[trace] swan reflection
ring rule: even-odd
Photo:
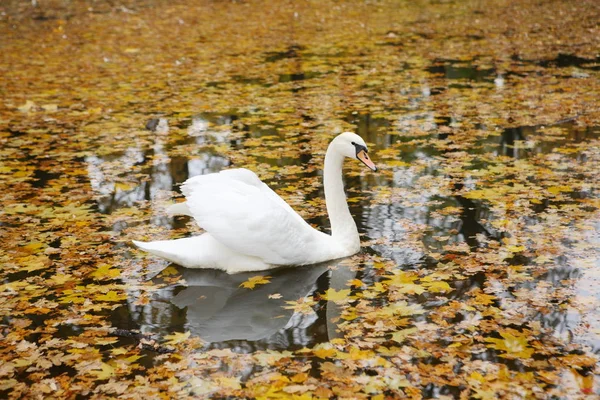
[[[269,284],[257,285],[253,290],[239,286],[244,282],[261,273],[253,272],[232,275],[216,270],[205,270],[181,269],[182,275],[188,286],[170,300],[180,309],[187,308],[187,329],[204,340],[210,342],[222,342],[232,340],[241,340],[256,341],[269,338],[283,330],[293,330],[293,342],[297,345],[306,345],[312,340],[304,331],[318,319],[316,314],[305,315],[283,308],[287,301],[295,301],[313,293],[317,288],[317,280],[326,273],[328,263],[311,266],[273,270],[261,274],[271,276]]]

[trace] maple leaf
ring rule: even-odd
[[[191,391],[193,395],[200,396],[207,395],[214,392],[218,389],[216,385],[212,382],[208,380],[193,376],[189,381],[189,385],[191,386]]]
[[[501,354],[500,357],[511,358],[529,358],[534,354],[534,349],[530,347],[527,339],[527,335],[512,329],[508,329],[499,332],[501,339],[495,338],[485,338],[485,342],[492,343],[487,347],[506,352],[505,354]]]
[[[241,381],[240,377],[227,377],[221,376],[223,377],[217,377],[216,380],[220,388],[221,387],[236,390],[242,389],[241,388]]]
[[[414,327],[413,327],[394,332],[392,335],[392,340],[393,340],[399,343],[403,343],[408,336],[418,332],[418,328]]]
[[[338,291],[332,288],[329,288],[325,293],[321,295],[322,298],[329,301],[340,302],[347,300],[349,295],[350,295],[350,289],[345,289]]]
[[[34,242],[26,245],[22,247],[22,250],[28,253],[33,254],[38,252],[42,250],[42,249],[47,246],[43,243],[38,242]]]
[[[97,379],[102,380],[107,379],[115,375],[115,368],[109,364],[102,362],[99,370],[97,369],[93,369],[88,371],[88,373],[94,375]]]
[[[405,316],[409,316],[414,315],[423,314],[425,311],[422,306],[418,304],[414,304],[410,305],[405,301],[398,301],[400,302],[393,303],[387,306],[376,312],[378,314],[389,316],[394,315]]]
[[[474,299],[476,303],[476,304],[485,305],[489,305],[493,304],[496,299],[497,299],[496,296],[487,294],[482,292],[483,291],[479,290],[475,293]]]
[[[283,308],[293,310],[294,312],[298,312],[307,315],[314,314],[315,312],[313,308],[317,303],[312,297],[308,298],[303,298],[296,301],[286,301],[287,306],[283,306]]]
[[[250,289],[254,289],[256,285],[261,285],[266,284],[270,282],[271,276],[262,276],[258,275],[260,276],[254,276],[245,281],[238,286]]]
[[[96,296],[95,299],[100,301],[119,302],[123,300],[127,299],[127,294],[123,293],[119,294],[118,292],[112,290],[110,291],[109,291],[105,294],[101,294]]]
[[[134,355],[127,357],[119,359],[124,361],[127,363],[133,363],[139,359],[145,356],[143,355]]]
[[[400,286],[413,283],[414,281],[418,279],[418,275],[413,272],[395,271],[394,275],[388,276],[384,276],[385,283],[389,285]]]
[[[105,345],[114,343],[118,341],[118,338],[114,337],[106,337],[102,338],[99,338],[95,339],[94,343],[101,345]]]
[[[162,276],[171,276],[178,275],[179,273],[179,272],[175,267],[171,266],[170,266],[161,271],[160,274]]]
[[[313,354],[318,357],[323,359],[333,357],[337,352],[338,351],[329,344],[330,343],[324,343],[326,344],[321,344],[313,348]]]
[[[552,186],[547,189],[548,191],[549,192],[554,195],[557,195],[563,192],[572,192],[573,190],[573,188],[569,186]]]
[[[385,276],[383,283],[392,286],[396,287],[396,289],[399,293],[416,294],[420,294],[426,291],[424,287],[413,282],[418,279],[418,275],[412,272],[395,271],[394,275],[390,276]]]
[[[433,281],[431,282],[424,282],[423,285],[426,289],[427,291],[435,293],[445,293],[449,292],[453,290],[447,282],[443,281]]]
[[[189,332],[177,332],[170,335],[165,335],[164,338],[168,340],[164,343],[167,345],[175,345],[182,342],[186,341],[189,337],[191,333],[191,332],[187,331]]]
[[[102,264],[104,265],[99,266],[97,270],[90,274],[93,277],[100,279],[106,278],[107,279],[113,279],[119,276],[120,276],[120,271],[118,269],[114,268],[107,264]]]
[[[523,251],[526,250],[526,247],[521,245],[507,245],[506,248],[509,252],[514,253],[518,253]]]
[[[284,351],[280,352],[269,349],[263,352],[257,352],[252,356],[257,360],[260,365],[266,366],[274,363],[280,360],[285,358],[289,358],[293,357],[293,353],[289,351]]]

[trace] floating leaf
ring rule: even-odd
[[[257,285],[261,285],[269,283],[271,278],[270,276],[254,276],[245,281],[238,286],[243,287],[249,289],[254,289]]]
[[[329,301],[340,302],[348,299],[348,297],[350,294],[350,289],[345,289],[337,291],[335,289],[329,288],[325,293],[321,295],[322,298]]]
[[[109,364],[102,362],[100,366],[100,369],[95,369],[88,371],[88,373],[94,375],[96,379],[102,380],[107,379],[115,375],[115,368],[113,367]]]
[[[499,332],[501,339],[493,338],[486,338],[485,341],[489,343],[488,347],[498,350],[505,352],[499,356],[509,358],[529,358],[533,355],[534,350],[529,344],[526,334],[518,332],[512,329],[508,329]]]
[[[165,335],[164,338],[168,340],[164,343],[167,345],[175,345],[186,341],[190,336],[191,332],[187,331],[189,332],[177,332],[173,334],[169,335]]]
[[[414,327],[413,328],[409,328],[398,331],[393,333],[392,336],[392,340],[393,340],[399,343],[403,343],[406,339],[409,336],[418,332],[418,328]]]
[[[127,299],[127,295],[123,293],[119,293],[115,291],[109,291],[105,294],[98,295],[94,298],[99,301],[118,302]]]
[[[453,290],[447,282],[441,281],[433,281],[431,282],[424,282],[423,285],[426,289],[427,291],[435,293],[445,293],[449,292]]]
[[[98,279],[112,279],[116,278],[120,276],[120,272],[118,269],[114,268],[107,264],[104,264],[99,266],[97,270],[92,273],[91,276]]]

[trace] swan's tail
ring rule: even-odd
[[[157,256],[161,257],[179,265],[190,268],[201,268],[202,260],[203,235],[173,240],[165,240],[149,242],[144,242],[132,240],[133,244],[139,248]]]
[[[259,271],[275,267],[261,259],[253,256],[243,255],[233,251],[213,238],[208,232],[200,235],[187,238],[172,240],[165,240],[149,242],[132,241],[137,247],[159,257],[188,268],[213,268],[222,270],[228,273],[236,273],[250,271]]]

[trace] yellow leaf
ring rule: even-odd
[[[170,345],[174,345],[183,342],[189,338],[190,334],[189,330],[188,332],[177,332],[171,335],[166,335],[164,338],[168,340],[164,344]]]
[[[386,279],[386,283],[393,285],[398,285],[400,286],[407,283],[412,283],[418,279],[418,275],[413,272],[395,271],[394,275],[390,276],[385,276],[384,279]]]
[[[176,275],[179,273],[177,269],[171,265],[160,272],[160,275],[163,276],[171,276]]]
[[[569,186],[551,186],[553,187],[549,187],[548,190],[551,194],[556,195],[557,195],[562,192],[572,192],[573,190],[574,189]]]
[[[507,329],[504,331],[499,331],[501,339],[495,338],[486,338],[485,341],[491,344],[487,346],[487,347],[502,351],[506,353],[499,356],[509,358],[529,358],[534,354],[534,349],[529,346],[526,334],[517,331],[513,329]]]
[[[490,189],[485,189],[473,190],[463,194],[463,197],[470,199],[484,199],[488,200],[495,199],[499,198],[502,194],[500,190],[496,189],[488,188]]]
[[[386,162],[387,165],[393,167],[405,167],[411,165],[407,163],[399,160],[391,160]]]
[[[518,246],[514,245],[510,245],[506,246],[506,248],[509,252],[514,253],[518,253],[523,251],[526,250],[526,247],[521,245]]]
[[[291,377],[291,381],[297,383],[301,383],[306,381],[309,377],[310,376],[306,373],[297,373],[297,374]]]
[[[94,343],[98,345],[105,345],[114,343],[118,341],[118,338],[114,337],[107,337],[103,338],[99,338],[95,339]]]
[[[405,301],[399,301],[388,305],[384,307],[379,311],[376,312],[384,316],[398,315],[401,316],[407,316],[423,314],[425,312],[423,308],[418,304],[414,304],[410,305]]]
[[[357,279],[353,279],[348,283],[350,286],[357,287],[361,287],[363,286],[363,282],[361,280]]]
[[[0,383],[0,390],[2,391],[6,391],[12,388],[19,383],[17,380],[10,378],[12,379],[6,379],[6,378],[2,380]]]
[[[28,253],[33,254],[34,254],[40,251],[45,245],[44,243],[36,242],[32,242],[22,247],[22,249]]]
[[[280,352],[269,349],[263,352],[257,352],[253,355],[260,365],[264,366],[271,365],[280,360],[285,358],[289,358],[293,357],[293,353],[289,351],[282,351]]]
[[[321,296],[323,299],[336,302],[337,301],[342,301],[347,299],[350,293],[350,289],[346,289],[338,291],[334,289],[330,288]]]
[[[101,363],[101,369],[99,370],[90,370],[89,373],[93,375],[95,375],[98,380],[102,380],[107,379],[115,375],[115,368],[110,365],[105,363]]]
[[[486,294],[482,292],[478,292],[475,296],[475,300],[477,304],[486,305],[488,305],[493,304],[496,299],[496,297],[495,296]]]
[[[585,367],[589,367],[593,366],[596,362],[595,358],[591,356],[583,354],[584,355],[574,354],[570,354],[559,358],[565,365],[577,368]]]
[[[70,289],[63,292],[66,296],[61,297],[60,302],[63,303],[69,303],[80,304],[85,302],[85,299],[81,293],[77,293]]]
[[[111,279],[118,277],[120,275],[120,271],[118,269],[114,268],[107,264],[102,264],[104,265],[99,266],[97,270],[91,274],[92,277],[100,279],[104,278]]]
[[[402,343],[408,336],[418,332],[418,328],[414,327],[413,328],[409,328],[398,331],[393,333],[392,336],[392,340],[393,340],[399,343]]]
[[[331,357],[333,357],[337,352],[334,348],[330,348],[320,347],[321,348],[316,348],[313,350],[313,354],[318,357],[323,359]]]
[[[453,290],[446,281],[434,281],[432,282],[424,282],[423,284],[427,289],[427,291],[435,293],[445,293],[449,292]]]
[[[136,184],[132,183],[122,182],[119,182],[115,183],[115,190],[118,191],[128,191],[134,189],[136,186]]]
[[[230,377],[220,376],[222,377],[217,377],[216,380],[218,383],[219,387],[237,390],[241,389],[240,377]]]
[[[303,298],[296,301],[286,301],[287,306],[285,306],[282,308],[294,310],[293,311],[308,315],[311,315],[315,313],[313,307],[317,303],[314,299],[310,298]]]
[[[271,277],[269,276],[255,276],[250,278],[246,281],[240,284],[239,286],[242,287],[250,289],[254,289],[256,285],[260,285],[265,284],[270,282]]]
[[[123,348],[114,348],[109,351],[114,355],[122,355],[127,353],[128,351],[127,349]]]
[[[95,299],[101,301],[118,302],[126,299],[127,295],[123,293],[121,294],[120,294],[115,291],[109,291],[108,293],[99,295],[96,296]]]
[[[11,361],[14,366],[18,368],[31,365],[33,362],[33,360],[29,359],[15,359]]]
[[[124,358],[123,357],[123,361],[127,362],[128,363],[133,363],[139,359],[145,356],[143,355],[132,355],[132,356]]]
[[[62,285],[66,282],[69,281],[74,280],[73,276],[71,275],[66,274],[62,274],[60,275],[55,275],[51,277],[50,282],[51,280],[54,285]]]

